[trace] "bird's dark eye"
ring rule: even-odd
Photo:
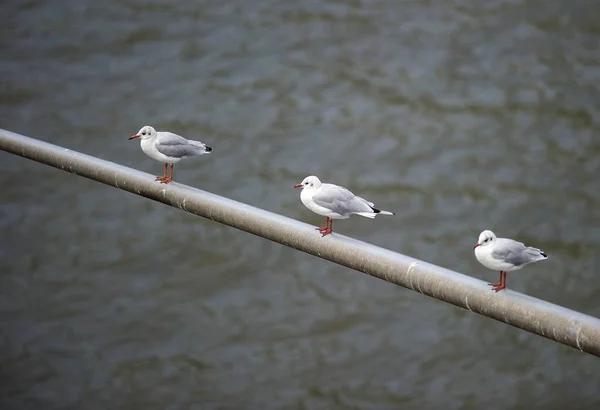
[[[305,182],[305,185],[308,185],[308,182]]]

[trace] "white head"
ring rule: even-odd
[[[143,126],[138,132],[138,133],[129,138],[129,140],[133,139],[140,138],[143,140],[147,139],[154,138],[157,134],[156,130],[151,126]]]
[[[474,249],[480,246],[486,246],[491,244],[496,240],[496,236],[492,231],[488,230],[484,230],[479,236],[478,241],[474,247]]]
[[[319,188],[322,184],[318,177],[314,176],[308,176],[299,184],[297,184],[293,187],[296,188],[311,189],[315,189]]]

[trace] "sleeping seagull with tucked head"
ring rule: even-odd
[[[167,184],[173,180],[173,172],[174,164],[187,157],[203,155],[211,152],[212,148],[208,147],[202,142],[192,140],[188,140],[183,137],[173,133],[169,132],[156,131],[152,126],[144,126],[134,135],[129,138],[129,140],[139,138],[142,151],[152,158],[156,160],[164,163],[164,176],[156,176],[156,181]],[[170,176],[167,178],[167,169],[169,163],[170,165]]]
[[[481,264],[490,269],[500,271],[500,279],[498,283],[491,283],[492,289],[497,292],[506,288],[506,276],[507,272],[518,270],[531,263],[546,259],[549,257],[539,249],[531,247],[527,247],[522,243],[511,239],[503,238],[497,238],[495,234],[489,230],[484,230],[480,235],[477,242],[474,247],[474,252],[477,259]]]
[[[374,204],[354,194],[344,187],[328,183],[323,183],[315,176],[308,176],[300,183],[295,185],[294,188],[303,188],[300,197],[303,204],[309,209],[318,214],[326,217],[326,226],[317,228],[323,237],[333,232],[332,227],[333,219],[346,219],[355,214],[369,218],[375,218],[378,214],[387,215],[395,215],[392,212],[380,210],[374,207]]]

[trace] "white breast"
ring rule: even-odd
[[[319,215],[325,216],[334,219],[347,219],[351,215],[343,216],[330,210],[315,203],[312,198],[316,191],[317,190],[302,189],[300,197],[303,204],[309,209]]]
[[[140,141],[142,151],[150,157],[158,161],[165,163],[175,163],[179,162],[181,158],[177,158],[169,157],[159,152],[156,148],[155,143],[155,139],[148,139]]]
[[[493,258],[492,255],[493,248],[490,246],[480,246],[475,249],[475,254],[476,258],[481,264],[490,269],[497,271],[505,271],[516,270],[520,268],[499,259]]]

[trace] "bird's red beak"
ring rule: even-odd
[[[129,140],[136,139],[136,138],[140,138],[140,135],[134,135],[130,137]]]
[[[294,185],[294,188],[301,188],[303,185],[299,183],[299,184]]]
[[[473,248],[474,249],[478,247],[479,246],[481,245],[478,243],[476,244],[475,245]]]

